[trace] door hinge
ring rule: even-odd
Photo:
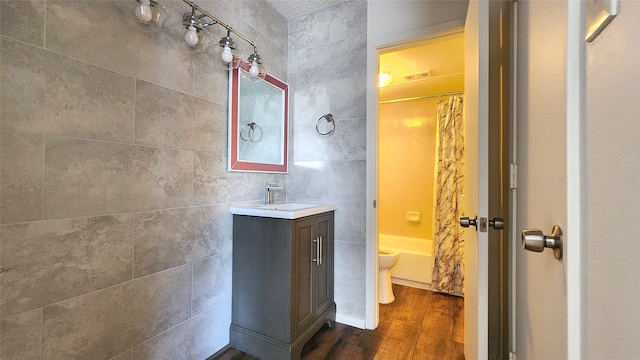
[[[509,352],[509,360],[516,360],[516,354],[512,352]]]
[[[510,189],[517,189],[517,165],[515,164],[510,164]]]

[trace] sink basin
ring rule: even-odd
[[[236,206],[230,208],[231,213],[237,215],[243,215],[274,218],[291,219],[295,219],[334,210],[338,207],[334,204],[295,203],[283,203],[281,204],[271,204],[267,205],[263,204],[252,204]]]

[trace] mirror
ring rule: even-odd
[[[239,67],[230,71],[230,77],[229,144],[229,171],[240,171],[280,173],[287,173],[288,169],[287,157],[288,153],[288,85],[267,73],[263,79],[251,77],[248,72],[250,64],[244,63]]]

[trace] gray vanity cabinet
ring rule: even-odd
[[[230,335],[230,346],[264,360],[299,359],[304,344],[326,323],[335,321],[336,307],[333,298],[333,251],[334,211],[291,220],[241,215],[233,215],[233,256],[232,319]]]

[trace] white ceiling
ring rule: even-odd
[[[349,0],[266,0],[270,5],[284,17],[288,20],[291,20],[303,16],[317,12],[323,9]]]
[[[458,33],[388,51],[380,54],[379,59],[380,72],[391,74],[393,79],[390,85],[380,88],[380,101],[431,95],[462,91],[464,87],[464,37],[462,33]],[[419,79],[407,79],[406,76],[425,72],[429,72],[429,76]]]

